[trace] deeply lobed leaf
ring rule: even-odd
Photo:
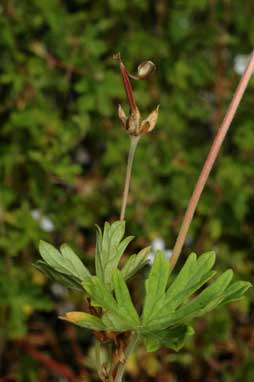
[[[40,241],[39,247],[39,251],[44,261],[50,268],[59,273],[71,276],[73,276],[79,280],[82,280],[87,277],[91,277],[91,274],[71,248],[65,244],[61,246],[61,253],[55,247],[48,243],[44,241]]]
[[[107,329],[107,330],[120,331],[134,330],[138,328],[139,324],[139,317],[134,307],[126,284],[119,270],[116,270],[113,276],[113,280],[115,292],[115,298],[104,283],[96,276],[85,279],[82,283],[86,291],[91,298],[94,305],[102,308],[103,312],[102,321]]]
[[[183,325],[171,328],[167,328],[166,330],[151,332],[142,336],[143,341],[147,351],[152,352],[156,351],[162,347],[169,348],[178,351],[184,346],[186,339],[194,334],[194,329],[190,326]]]
[[[97,227],[96,252],[95,259],[96,270],[96,274],[106,285],[107,283],[110,287],[112,283],[112,275],[115,269],[117,269],[120,259],[129,243],[133,238],[132,236],[126,237],[124,240],[123,238],[125,230],[125,221],[117,221],[112,224],[105,222],[103,234],[99,227]]]
[[[131,299],[130,293],[128,288],[120,271],[116,270],[114,273],[113,278],[114,291],[119,311],[129,319],[137,326],[139,325],[139,317]]]
[[[166,304],[169,305],[172,310],[174,309],[193,293],[209,280],[214,274],[210,272],[215,262],[216,257],[214,252],[207,252],[202,255],[197,259],[197,255],[193,253],[189,255],[184,265],[178,275],[174,281],[170,286],[167,291],[166,298]]]
[[[87,268],[85,267],[83,263],[80,259],[74,252],[67,244],[63,244],[60,248],[60,251],[65,260],[69,261],[71,263],[72,267],[73,274],[75,273],[77,277],[81,280],[85,279],[86,277],[90,277],[91,275]]]
[[[43,272],[45,274],[52,280],[54,280],[58,282],[68,288],[80,291],[83,291],[83,289],[79,279],[74,276],[68,275],[57,271],[41,260],[39,260],[34,264],[36,268]]]
[[[189,301],[188,298],[211,278],[215,273],[211,269],[215,261],[215,254],[212,252],[201,255],[198,260],[195,254],[191,254],[185,263],[180,272],[172,284],[167,289],[161,288],[164,292],[164,294],[157,293],[157,302],[154,304],[154,298],[149,297],[149,293],[152,297],[151,288],[146,289],[147,295],[145,301],[148,314],[143,314],[142,327],[141,331],[144,333],[150,333],[159,332],[173,326],[186,324],[192,319],[208,312],[219,305],[239,299],[243,294],[250,287],[250,283],[242,282],[237,282],[230,285],[233,275],[232,270],[228,270],[221,275],[217,280],[204,289],[198,296]],[[163,282],[165,278],[165,271],[161,268],[167,265],[159,260],[161,256],[157,255],[153,266],[148,277],[149,285],[155,285],[158,280],[151,284],[156,269],[156,276]]]
[[[128,237],[124,239],[125,223],[120,220],[112,224],[105,223],[103,232],[97,226],[96,253],[95,258],[96,276],[92,276],[70,247],[65,244],[60,248],[60,252],[48,243],[40,242],[40,252],[44,261],[37,262],[37,267],[56,280],[71,288],[81,290],[82,286],[91,298],[92,305],[101,308],[99,317],[83,312],[68,312],[63,319],[89,329],[97,330],[123,332],[128,331],[136,331],[145,344],[148,351],[154,351],[163,346],[178,350],[183,346],[185,339],[194,332],[188,324],[193,318],[203,315],[218,306],[237,300],[242,297],[251,284],[243,281],[238,281],[231,284],[233,274],[232,270],[227,270],[212,283],[202,290],[200,294],[190,300],[191,296],[207,283],[217,273],[212,270],[215,260],[215,252],[207,252],[198,258],[193,252],[188,258],[177,276],[172,283],[168,283],[170,271],[168,263],[163,252],[158,251],[148,277],[145,283],[146,295],[141,320],[133,304],[127,285],[126,280],[134,274],[147,263],[147,258],[150,247],[145,248],[137,254],[130,256],[121,270],[117,268],[121,257],[132,238]]]
[[[121,272],[125,280],[127,280],[130,278],[146,265],[148,262],[148,255],[150,251],[151,247],[150,246],[141,250],[138,254],[134,254],[129,257],[121,270]]]
[[[145,283],[146,293],[142,315],[142,320],[145,326],[152,318],[157,317],[165,302],[165,290],[168,282],[169,274],[169,266],[167,261],[163,252],[158,251],[155,258],[154,262],[150,271],[149,276]]]

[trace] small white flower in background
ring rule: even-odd
[[[83,148],[78,148],[75,154],[75,158],[77,162],[84,165],[88,165],[91,161],[91,159],[89,155],[88,151]]]
[[[237,74],[242,75],[244,72],[247,66],[249,60],[249,56],[248,55],[244,55],[240,54],[236,56],[234,60],[234,69]],[[254,75],[254,70],[253,73]]]
[[[172,250],[170,249],[165,249],[165,242],[162,238],[158,237],[153,240],[151,244],[151,251],[148,257],[149,264],[152,265],[156,254],[156,251],[162,251],[165,255],[165,257],[169,260],[172,255]]]
[[[46,232],[52,232],[54,229],[54,225],[52,221],[46,216],[42,215],[41,211],[39,209],[35,209],[31,211],[31,214],[34,220],[38,222],[42,230]]]

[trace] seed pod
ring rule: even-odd
[[[139,135],[142,135],[147,133],[153,130],[155,127],[158,118],[159,108],[159,104],[156,109],[152,111],[146,119],[142,121],[141,125],[139,129]]]
[[[145,79],[151,74],[155,71],[156,67],[154,63],[151,61],[146,61],[142,63],[138,66],[137,72],[138,70],[138,77],[141,79]]]

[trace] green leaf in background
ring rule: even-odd
[[[134,254],[129,257],[121,270],[124,279],[127,280],[133,276],[134,275],[148,263],[148,255],[151,249],[151,247],[150,246],[141,250],[138,254]]]
[[[6,322],[3,321],[1,315],[0,322],[0,344],[2,345],[5,338],[15,340],[24,338],[27,332],[26,321],[36,310],[41,311],[51,311],[53,307],[52,301],[43,294],[39,285],[33,285],[33,276],[35,271],[32,267],[28,273],[28,268],[24,268],[20,272],[20,266],[13,265],[11,269],[11,273],[7,272],[7,268],[3,261],[3,257],[0,256],[0,311],[3,315],[4,310],[8,314]]]

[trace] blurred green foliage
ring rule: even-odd
[[[237,55],[249,53],[252,47],[254,3],[250,1],[166,0],[150,1],[128,0],[67,0],[2,0],[0,6],[0,46],[1,50],[0,71],[0,178],[0,240],[1,262],[0,304],[1,320],[12,327],[11,337],[19,338],[25,334],[24,305],[32,312],[49,308],[49,300],[46,296],[47,285],[29,265],[37,258],[38,240],[42,238],[56,244],[67,242],[82,256],[89,268],[94,243],[93,224],[118,218],[127,150],[129,141],[117,117],[117,103],[127,106],[118,67],[112,58],[113,53],[120,51],[128,69],[132,72],[142,60],[151,59],[157,64],[157,72],[149,82],[143,81],[134,84],[137,102],[144,116],[160,102],[161,107],[157,129],[142,139],[137,151],[127,215],[127,230],[138,237],[136,246],[142,246],[157,237],[165,238],[168,248],[172,247],[187,203],[211,142],[239,79],[234,67]],[[200,203],[187,242],[185,253],[192,249],[198,252],[215,249],[222,266],[231,266],[240,277],[249,280],[253,277],[253,207],[254,125],[253,90],[249,86]],[[251,381],[254,370],[246,358],[246,371]],[[250,300],[243,314],[247,317],[250,313]],[[14,286],[10,294],[6,285]]]

